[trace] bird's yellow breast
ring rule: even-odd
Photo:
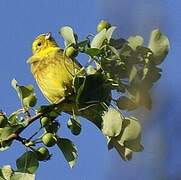
[[[72,83],[74,71],[73,64],[74,62],[69,59],[63,59],[67,57],[62,56],[62,52],[55,50],[51,49],[53,50],[48,51],[39,57],[40,59],[36,61],[32,64],[32,72],[36,80],[39,87],[48,100],[53,103],[57,103],[60,99],[64,97],[68,94],[72,93],[73,89],[72,87]],[[38,58],[38,56],[37,56],[33,58]],[[68,63],[65,61],[69,61]]]

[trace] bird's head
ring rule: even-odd
[[[53,37],[52,37],[50,32],[48,33],[42,34],[36,37],[32,44],[32,52],[33,54],[38,53],[50,47],[56,47],[58,46],[56,42]]]

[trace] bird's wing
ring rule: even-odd
[[[68,71],[72,73],[73,73],[74,76],[77,72],[79,72],[82,67],[82,66],[76,59],[72,59],[67,57],[63,54],[63,50],[60,49],[56,51],[54,55],[56,60],[59,60],[61,64],[63,64]]]

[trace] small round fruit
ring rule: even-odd
[[[47,126],[50,122],[50,118],[46,117],[44,117],[40,119],[40,122],[42,126],[43,127]]]
[[[71,46],[67,47],[67,48],[65,52],[65,54],[67,57],[74,58],[78,55],[78,51],[75,47]]]
[[[23,99],[23,105],[27,107],[34,107],[36,104],[37,100],[35,95],[31,95]]]
[[[60,126],[61,125],[57,122],[55,121],[49,124],[49,125],[45,127],[46,131],[46,132],[55,133],[57,132]]]
[[[51,147],[55,145],[56,144],[56,140],[55,136],[51,133],[45,133],[47,134],[43,135],[42,140],[44,145],[48,146],[46,147]]]
[[[48,159],[50,155],[48,149],[47,148],[42,146],[43,147],[39,147],[36,151],[37,159],[40,161],[47,160]]]
[[[5,115],[1,114],[0,115],[0,128],[5,127],[7,123],[7,119]]]
[[[108,29],[112,26],[111,25],[108,21],[102,20],[101,20],[99,24],[97,26],[97,31],[98,33],[104,29]]]

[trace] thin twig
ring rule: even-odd
[[[30,113],[26,118],[27,123],[26,126],[23,127],[18,129],[17,131],[13,133],[9,136],[8,135],[7,139],[3,140],[3,142],[7,143],[11,141],[16,139],[17,140],[23,143],[23,141],[27,140],[23,138],[22,138],[19,136],[21,132],[22,132],[31,124],[36,120],[40,118],[42,116],[52,110],[47,110],[46,112],[42,112],[38,113],[35,115],[31,117]],[[66,99],[65,97],[61,99],[60,100],[57,104],[54,104],[54,107],[58,107],[60,105],[67,100]]]
[[[40,127],[37,131],[28,138],[28,141],[30,141],[33,137],[37,135],[43,127]]]

